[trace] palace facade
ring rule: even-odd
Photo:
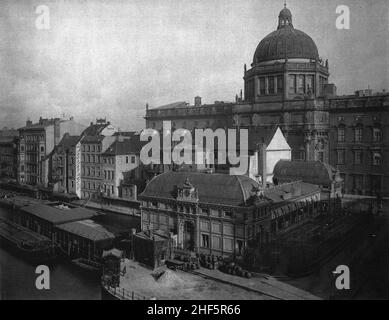
[[[319,214],[320,190],[318,186],[298,181],[279,185],[271,188],[261,189],[261,185],[256,181],[246,176],[235,176],[227,174],[188,172],[179,172],[169,171],[161,174],[153,178],[139,197],[141,201],[141,231],[158,230],[171,234],[177,248],[202,253],[230,256],[242,256],[250,241],[260,246],[277,238],[279,234]]]
[[[345,183],[344,192],[366,195],[382,195],[389,196],[388,126],[389,116],[388,112],[389,98],[388,93],[374,94],[370,91],[358,91],[353,96],[337,96],[335,84],[329,83],[330,69],[328,60],[321,58],[316,44],[310,36],[296,28],[290,10],[285,7],[278,15],[277,29],[261,40],[255,51],[250,69],[244,66],[244,96],[236,97],[235,102],[216,101],[212,104],[202,104],[200,97],[196,97],[194,105],[184,102],[178,102],[155,108],[146,105],[146,127],[162,130],[162,121],[171,121],[173,130],[177,128],[185,128],[191,130],[198,128],[245,128],[249,130],[250,145],[258,142],[258,131],[279,126],[292,150],[292,160],[305,161],[321,161],[338,167]]]

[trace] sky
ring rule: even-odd
[[[196,95],[202,96],[202,103],[211,103],[216,100],[233,101],[243,86],[243,65],[250,66],[256,47],[262,38],[276,29],[279,11],[283,8],[283,0],[76,0],[26,1],[1,0],[0,8],[0,128],[5,126],[17,128],[23,126],[29,117],[34,123],[41,117],[73,117],[77,122],[87,124],[101,117],[105,118],[122,130],[138,130],[144,127],[145,104],[155,107],[178,101],[186,101],[192,103]],[[336,84],[339,94],[352,94],[355,90],[369,87],[376,91],[389,90],[389,48],[388,37],[389,25],[387,0],[287,0],[287,7],[292,11],[294,27],[310,35],[316,43],[321,57],[329,60],[330,82]],[[350,9],[350,30],[338,30],[335,25],[337,5],[347,5]],[[49,7],[50,27],[43,30],[36,28],[36,21],[40,14],[35,11],[40,4]]]

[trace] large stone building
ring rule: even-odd
[[[67,119],[62,119],[58,118],[46,119],[40,118],[38,122],[34,124],[29,119],[26,123],[26,126],[19,129],[18,162],[18,168],[17,179],[19,183],[38,186],[44,188],[48,188],[50,167],[50,155],[54,148],[61,140],[65,133],[72,135],[79,135],[86,127],[76,122],[73,118]]]
[[[349,193],[389,195],[389,171],[386,150],[389,95],[384,93],[379,95],[366,94],[362,95],[358,91],[355,96],[337,96],[335,85],[329,83],[329,61],[321,58],[315,42],[305,33],[296,29],[290,10],[285,7],[278,15],[277,29],[264,38],[257,46],[250,68],[244,67],[244,95],[232,102],[216,101],[212,104],[201,104],[201,97],[196,97],[193,106],[183,102],[174,103],[153,109],[146,105],[146,124],[148,128],[162,129],[162,121],[172,121],[172,128],[186,128],[190,130],[197,128],[247,128],[249,132],[249,139],[257,139],[255,133],[264,128],[273,128],[278,125],[287,139],[288,143],[292,150],[292,160],[326,161],[336,167],[339,163],[339,169],[345,181],[345,191]]]
[[[389,95],[372,95],[371,90],[362,93],[358,91],[355,96],[350,96],[340,97],[329,101],[329,105],[330,117],[329,121],[330,129],[330,163],[338,167],[344,182],[344,192],[348,193],[364,195],[371,195],[375,196],[380,195],[389,196]]]
[[[177,247],[186,250],[219,255],[227,255],[242,256],[250,241],[254,241],[259,246],[263,243],[268,243],[281,233],[313,216],[318,213],[318,203],[320,199],[320,190],[318,186],[302,182],[295,182],[264,189],[254,180],[246,176],[237,176],[226,174],[211,174],[191,172],[174,172],[170,171],[159,175],[153,178],[139,197],[141,201],[141,225],[142,231],[153,230],[161,230],[167,233],[171,233]]]

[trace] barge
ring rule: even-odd
[[[59,253],[56,245],[47,238],[28,229],[9,220],[4,218],[0,218],[0,234],[1,244],[5,244],[14,249],[25,258],[37,263],[45,263],[53,261],[57,258]]]

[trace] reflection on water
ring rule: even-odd
[[[26,261],[8,249],[0,245],[0,299],[65,299],[90,300],[101,299],[101,293],[100,284],[98,278],[87,275],[69,263],[62,261],[50,267],[50,290],[38,290],[35,286],[35,281],[38,275],[35,272],[36,266]],[[136,218],[112,214],[107,214],[103,219],[108,223],[121,226],[129,230],[134,227],[138,229],[140,219]],[[4,217],[10,213],[0,207],[0,216]]]
[[[0,247],[0,287],[1,299],[68,299],[97,300],[101,299],[101,293],[99,281],[98,279],[86,276],[73,266],[62,262],[50,267],[50,290],[38,290],[35,286],[35,281],[38,275],[35,271],[36,266],[11,253],[7,248]]]

